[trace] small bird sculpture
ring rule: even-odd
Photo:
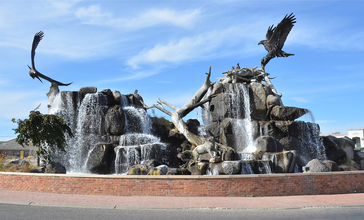
[[[67,86],[71,84],[73,83],[71,83],[65,84],[58,81],[52,79],[40,73],[35,67],[34,56],[35,58],[35,51],[39,43],[42,39],[44,35],[45,34],[41,31],[37,33],[36,33],[33,40],[31,52],[31,61],[32,67],[28,66],[30,70],[29,69],[29,74],[33,79],[36,78],[41,82],[43,83],[41,79],[40,78],[44,79],[52,83],[52,84],[54,83],[58,85],[59,86]]]

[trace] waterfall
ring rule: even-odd
[[[66,167],[67,173],[88,173],[85,167],[88,156],[93,147],[96,143],[101,141],[101,136],[104,132],[104,116],[108,108],[106,97],[100,93],[86,94],[82,100],[82,94],[75,92],[62,92],[57,94],[49,110],[49,114],[53,114],[63,118],[68,125],[72,130],[74,137],[67,140],[67,146],[65,147],[66,153],[59,151],[55,151],[54,157]]]
[[[147,113],[144,109],[135,108],[134,106],[128,104],[128,100],[126,96],[122,96],[121,101],[121,105],[124,111],[125,117],[126,118],[125,123],[124,134],[120,136],[119,146],[115,148],[116,153],[115,168],[115,174],[126,174],[132,166],[140,163],[147,160],[158,159],[162,156],[166,149],[165,144],[161,143],[159,138],[152,135],[152,122]]]
[[[251,163],[246,163],[242,162],[241,165],[241,174],[254,174],[254,172],[250,164]]]
[[[319,135],[320,131],[319,129],[319,125],[314,123],[306,122],[307,123],[302,123],[302,128],[303,132],[300,133],[298,137],[301,141],[303,146],[305,146],[305,147],[301,149],[297,149],[298,160],[300,160],[300,164],[307,164],[310,160],[315,159],[323,160],[327,160],[326,154],[325,152],[325,148],[323,145],[321,137]]]
[[[242,84],[229,84],[227,87],[227,93],[231,94],[230,99],[231,106],[230,107],[231,111],[229,117],[233,118],[233,132],[235,139],[235,144],[237,153],[253,153],[256,149],[254,138],[253,126],[251,118],[250,101],[249,93],[249,89],[246,85]]]
[[[140,148],[137,147],[139,146],[119,146],[115,148],[116,152],[115,167],[115,173],[118,174],[125,174],[128,172],[132,165],[141,163],[140,162],[140,157],[141,159],[140,152]]]
[[[269,162],[264,161],[260,162],[262,163],[262,167],[259,168],[259,171],[263,174],[272,174],[271,168],[269,164]]]

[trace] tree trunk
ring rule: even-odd
[[[175,126],[186,138],[192,145],[196,146],[204,144],[207,140],[206,138],[196,135],[190,131],[189,131],[187,126],[183,120],[184,115],[185,116],[197,107],[202,105],[207,102],[210,101],[213,96],[210,96],[203,100],[202,100],[205,95],[210,87],[216,83],[210,81],[211,71],[211,66],[210,68],[204,83],[200,88],[194,95],[185,105],[180,108],[169,103],[161,99],[160,98],[158,104],[153,105],[149,107],[143,103],[145,109],[156,108],[165,113],[171,117],[172,122]],[[227,154],[227,152],[235,151],[231,148],[223,145],[219,143],[216,143],[221,150],[222,148],[222,156],[227,155],[229,158],[231,154]],[[173,111],[166,110],[163,106],[163,104],[174,110]],[[225,158],[220,158],[223,159]]]

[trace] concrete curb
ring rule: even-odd
[[[100,205],[78,204],[56,203],[33,202],[25,201],[8,201],[0,200],[0,204],[20,205],[31,206],[54,207],[75,208],[81,208],[102,209],[106,209],[129,210],[187,210],[206,210],[219,211],[240,210],[238,211],[245,210],[293,210],[306,209],[329,208],[364,208],[364,204],[350,205],[343,205],[321,206],[304,206],[280,207],[258,208],[240,208],[232,207],[234,208],[224,207],[157,207],[135,206],[128,206],[106,205]]]

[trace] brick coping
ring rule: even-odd
[[[90,178],[113,179],[229,179],[250,178],[279,177],[284,177],[307,176],[317,176],[340,175],[347,175],[360,174],[364,174],[364,171],[336,171],[334,172],[327,172],[305,173],[288,173],[266,174],[254,174],[232,175],[112,175],[90,174],[58,174],[36,173],[10,172],[0,172],[0,175],[37,176],[42,177],[52,176],[50,177],[67,177],[86,178]]]

